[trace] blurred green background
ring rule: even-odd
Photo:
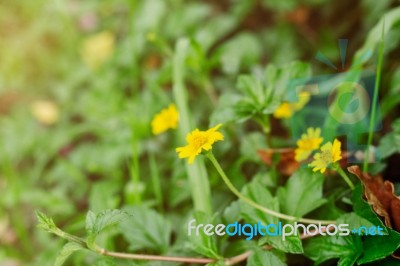
[[[58,225],[67,231],[79,234],[84,228],[83,220],[87,210],[97,211],[131,205],[141,205],[157,209],[174,221],[177,229],[192,207],[190,191],[183,164],[173,150],[183,142],[169,133],[152,137],[150,123],[153,116],[172,101],[172,59],[175,43],[181,37],[190,38],[191,48],[185,66],[191,111],[198,126],[207,129],[210,116],[216,106],[218,95],[234,90],[238,73],[256,72],[269,63],[280,65],[296,60],[302,60],[311,64],[314,74],[329,74],[335,71],[314,59],[316,51],[321,51],[338,66],[340,62],[337,38],[349,38],[348,65],[356,50],[362,46],[370,30],[387,11],[399,5],[399,1],[375,0],[342,1],[324,0],[285,1],[275,0],[220,0],[194,1],[172,0],[106,0],[100,1],[56,0],[16,1],[0,0],[0,264],[5,266],[24,265],[51,265],[64,242],[36,229],[35,209],[42,210],[55,219]],[[384,112],[384,132],[391,131],[391,122],[399,116],[398,97],[400,90],[399,46],[400,28],[397,23],[385,38],[385,59],[381,95]],[[251,153],[261,141],[248,134],[256,126],[249,122],[245,128],[230,128],[231,140],[221,144],[220,158],[238,178],[237,185],[242,184],[245,176],[259,167],[255,153]],[[218,181],[217,176],[211,175],[210,182],[213,189],[213,204],[216,210],[222,210],[233,198]],[[102,265],[92,253],[80,252],[69,262],[73,265]],[[108,247],[124,249],[123,241],[107,243]],[[243,148],[229,151],[236,144]],[[400,171],[394,170],[391,175],[398,175]],[[373,59],[368,66],[373,67],[375,63]]]

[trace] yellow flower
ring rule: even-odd
[[[59,111],[58,107],[55,103],[51,101],[40,100],[34,102],[31,107],[31,112],[35,119],[41,123],[47,125],[52,125],[56,123],[58,121],[59,117]]]
[[[310,98],[310,93],[306,91],[304,91],[299,93],[299,98],[298,102],[284,102],[274,111],[273,116],[276,118],[281,119],[290,118],[293,114],[295,112],[300,110],[309,102]]]
[[[311,152],[319,148],[321,143],[322,143],[323,139],[320,135],[321,131],[320,128],[308,128],[306,134],[302,134],[301,138],[297,142],[297,148],[295,151],[295,157],[296,161],[301,161],[306,159],[310,156]]]
[[[174,104],[170,104],[169,107],[164,109],[154,117],[151,123],[152,129],[152,133],[156,135],[160,134],[168,130],[169,129],[176,129],[179,119],[179,114]]]
[[[224,139],[224,137],[221,133],[217,131],[221,126],[219,123],[218,125],[206,131],[201,131],[196,129],[187,135],[186,140],[188,145],[181,147],[176,148],[176,150],[179,154],[179,158],[189,158],[190,165],[194,160],[196,156],[200,154],[203,150],[208,151],[212,149],[212,145],[216,142]]]
[[[292,116],[293,112],[291,107],[289,103],[285,102],[282,102],[279,107],[274,111],[273,116],[276,118],[280,119],[289,118]]]
[[[92,69],[96,69],[103,64],[106,60],[110,58],[114,50],[115,41],[115,37],[113,33],[107,31],[103,31],[87,38],[84,42],[82,46],[81,52],[82,58],[86,65]]]
[[[322,146],[321,148],[321,152],[315,154],[314,157],[314,161],[308,166],[314,167],[313,170],[315,172],[320,170],[322,174],[323,173],[327,170],[326,169],[329,165],[338,161],[342,158],[341,155],[341,142],[336,139],[335,139],[333,143],[329,142]]]
[[[307,91],[303,91],[299,93],[298,98],[299,98],[298,102],[292,103],[291,102],[292,108],[296,111],[300,110],[309,102],[310,98],[310,93]]]

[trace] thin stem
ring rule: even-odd
[[[126,259],[156,261],[180,262],[185,263],[192,263],[203,264],[214,263],[218,261],[216,259],[206,258],[181,257],[155,255],[135,254],[115,252],[109,251],[103,248],[100,248],[95,251],[102,255],[107,256],[124,259]],[[253,251],[246,251],[242,253],[233,257],[224,259],[224,265],[234,265],[243,261],[250,257]],[[321,231],[314,234],[308,234],[303,233],[300,237],[300,239],[304,239],[311,238],[327,231],[324,227]],[[263,249],[268,250],[274,249],[271,245],[263,246]]]
[[[353,191],[355,187],[354,185],[348,176],[343,170],[340,166],[341,165],[337,165],[334,167],[335,169],[340,175],[349,186]]]
[[[272,147],[271,136],[270,117],[268,116],[259,115],[254,117],[255,121],[261,126],[263,131],[265,135],[266,143],[268,148],[270,148]]]
[[[260,205],[242,194],[236,189],[229,179],[212,153],[208,151],[207,156],[210,160],[225,183],[231,191],[233,193],[239,198],[251,206],[273,216],[279,218],[284,219],[290,221],[297,221],[308,224],[319,224],[317,223],[326,224],[335,224],[335,221],[325,220],[319,220],[309,219],[291,216],[263,207],[265,206]]]
[[[216,261],[215,259],[205,258],[200,258],[180,257],[162,256],[156,255],[134,254],[115,252],[108,251],[104,249],[101,249],[99,254],[103,255],[117,258],[128,259],[140,260],[159,261],[177,262],[188,263],[192,263],[205,264],[212,263]]]
[[[153,152],[150,152],[149,156],[150,166],[150,170],[152,182],[153,191],[160,209],[162,210],[163,208],[163,198],[161,184],[160,180],[158,167],[154,156]]]
[[[141,202],[141,195],[142,191],[140,190],[141,186],[140,181],[140,173],[139,156],[139,152],[138,141],[136,136],[134,127],[132,125],[131,134],[131,145],[132,157],[130,167],[130,171],[131,181],[134,188],[132,195],[130,195],[134,204],[140,204]]]
[[[372,104],[371,116],[370,119],[367,146],[363,166],[363,172],[368,172],[368,165],[370,154],[370,147],[372,143],[373,131],[373,129],[375,125],[376,107],[378,98],[381,76],[383,60],[384,48],[384,32],[385,22],[383,19],[382,28],[382,32],[380,44],[379,49],[379,53],[378,64],[376,72],[376,78],[374,88]]]

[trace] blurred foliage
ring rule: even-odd
[[[303,169],[286,181],[273,166],[263,165],[256,152],[273,143],[277,146],[292,146],[288,122],[272,119],[266,124],[265,117],[273,112],[284,98],[284,86],[292,78],[337,73],[314,59],[319,50],[336,65],[342,64],[336,39],[349,38],[346,68],[374,69],[376,54],[374,49],[380,37],[380,20],[386,13],[385,59],[380,93],[383,129],[375,135],[386,178],[399,183],[400,174],[397,166],[400,150],[399,110],[400,72],[399,64],[400,20],[398,2],[365,0],[350,1],[316,0],[295,1],[261,0],[186,1],[180,0],[93,1],[63,0],[10,1],[0,0],[0,192],[0,265],[53,265],[60,251],[59,264],[65,260],[67,265],[177,265],[172,263],[143,262],[139,263],[103,257],[94,253],[80,250],[78,245],[68,244],[36,228],[35,210],[41,210],[54,220],[63,231],[78,235],[95,230],[92,237],[109,249],[166,255],[222,257],[238,255],[232,252],[242,250],[240,242],[229,239],[188,239],[186,227],[190,216],[205,221],[274,221],[233,198],[213,171],[208,172],[213,216],[193,210],[193,194],[184,163],[177,158],[175,150],[183,141],[173,131],[157,136],[152,135],[150,126],[153,116],[173,101],[175,43],[183,37],[190,41],[183,64],[188,104],[193,125],[201,129],[223,121],[225,141],[214,151],[236,186],[260,203],[298,215],[311,214],[322,217],[330,207],[337,212],[351,211],[351,207],[334,194],[341,194],[339,179],[327,180],[322,188],[323,177]],[[296,236],[289,242],[292,246],[270,239],[246,242],[244,250],[255,250],[246,265],[290,265],[297,255],[283,254],[305,252],[304,265],[345,256],[338,261],[343,265],[351,265],[360,255],[364,263],[383,258],[393,252],[368,256],[363,254],[361,238],[319,238],[302,243]],[[122,209],[129,219],[113,227],[122,213],[111,209]],[[264,251],[256,245],[269,243],[279,251]],[[328,253],[333,244],[338,249],[329,254],[317,253],[324,245]],[[312,190],[314,194],[298,199],[299,191]],[[273,137],[266,142],[264,133],[267,126]],[[289,204],[297,200],[305,205],[295,209]],[[372,212],[368,217],[358,214],[376,225]],[[398,233],[390,231],[394,240],[398,239]],[[372,52],[363,58],[365,50]]]

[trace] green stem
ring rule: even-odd
[[[319,220],[309,219],[291,216],[263,207],[265,206],[260,205],[242,194],[236,189],[229,179],[212,153],[208,151],[207,156],[214,166],[227,186],[231,191],[234,194],[241,200],[245,202],[251,206],[273,216],[278,218],[283,219],[290,221],[296,221],[308,224],[319,224],[317,223],[326,224],[334,224],[337,222],[326,220]]]
[[[150,170],[153,188],[154,194],[157,200],[157,203],[161,211],[163,208],[163,198],[162,193],[161,184],[160,180],[158,167],[155,160],[153,152],[150,152],[149,156],[150,166]]]
[[[136,138],[134,126],[132,126],[131,133],[131,148],[132,156],[129,167],[131,180],[130,179],[130,183],[126,187],[126,199],[128,203],[133,204],[140,204],[141,202],[142,186],[140,180],[140,175],[139,154],[139,150],[137,136]]]
[[[71,242],[74,242],[84,247],[88,246],[87,245],[85,240],[81,238],[74,235],[72,235],[63,231],[57,227],[56,229],[52,231],[54,234],[58,236]]]
[[[271,133],[270,121],[270,117],[269,116],[259,115],[260,116],[255,116],[255,121],[261,126],[264,133],[265,134],[266,142],[268,148],[272,148]]]
[[[382,66],[383,62],[384,46],[384,35],[385,21],[383,21],[382,26],[382,32],[381,39],[379,47],[379,53],[378,64],[376,72],[376,76],[373,95],[372,106],[370,121],[369,125],[369,129],[367,145],[363,166],[363,172],[368,172],[368,165],[370,154],[370,147],[372,143],[373,131],[375,124],[376,109],[379,91],[379,87],[381,78]]]
[[[193,127],[192,125],[191,116],[188,105],[188,97],[184,82],[185,64],[186,55],[187,55],[190,43],[188,39],[179,39],[176,45],[173,63],[173,93],[180,117],[179,128],[179,139],[185,139],[186,135],[190,132]],[[197,160],[192,164],[186,164],[186,169],[190,185],[192,198],[194,205],[194,209],[197,211],[201,211],[209,215],[212,215],[211,196],[211,191],[205,166],[203,160]]]
[[[340,175],[349,186],[353,191],[355,187],[354,185],[348,176],[343,170],[340,166],[341,165],[337,165],[335,166],[334,167],[334,168]]]

